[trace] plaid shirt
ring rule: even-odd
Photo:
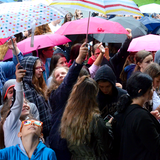
[[[44,97],[36,91],[33,84],[32,83],[33,71],[33,67],[35,63],[36,60],[40,58],[37,57],[29,56],[27,57],[25,57],[21,62],[21,64],[26,71],[26,74],[24,78],[23,79],[24,90],[26,99],[33,103],[37,106],[39,112],[40,120],[41,121],[43,122],[43,131],[44,137],[46,137],[50,134],[49,133],[51,127],[51,123],[50,119],[51,115],[51,109],[49,104],[48,101],[46,101]]]

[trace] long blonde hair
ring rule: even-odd
[[[98,92],[98,88],[97,84],[93,79],[88,76],[82,76],[77,82],[74,86],[71,93],[69,98],[65,109],[61,120],[60,131],[61,129],[61,137],[66,139],[70,144],[79,145],[85,142],[86,142],[86,136],[88,137],[90,134],[89,128],[94,115],[100,115],[100,113],[97,102],[96,101],[96,96]]]

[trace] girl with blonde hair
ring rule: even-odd
[[[77,160],[77,159],[81,160],[88,159],[92,160],[99,159],[107,160],[109,158],[109,154],[111,145],[111,137],[108,133],[109,129],[109,127],[107,127],[105,122],[100,115],[100,111],[98,107],[98,105],[96,101],[96,97],[98,93],[98,88],[97,84],[93,79],[88,77],[89,76],[82,76],[74,86],[71,93],[64,111],[61,121],[61,127],[60,125],[61,133],[61,137],[66,139],[68,143],[68,147],[72,155],[73,160]]]

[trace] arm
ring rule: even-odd
[[[18,62],[16,56],[17,55],[20,62],[23,58],[24,58],[22,53],[20,51],[18,47],[17,48],[16,38],[12,38],[13,40],[13,42],[15,47],[16,53],[14,52],[14,48],[12,44],[11,39],[8,41],[8,48],[12,50],[13,56],[13,62],[15,66],[19,63]]]
[[[129,54],[129,52],[127,52],[128,47],[132,39],[132,34],[130,29],[126,29],[129,33],[128,35],[127,33],[127,38],[124,43],[120,49],[118,53],[117,53],[111,58],[110,58],[113,64],[118,64],[122,59],[124,62]]]
[[[148,150],[149,151],[156,154],[159,154],[160,146],[160,132],[156,129],[158,128],[159,130],[159,124],[157,120],[151,115],[150,114],[150,113],[146,111],[144,111],[148,113],[144,113],[140,112],[137,116],[137,119],[135,116],[135,121],[133,123],[133,128],[134,132],[138,138],[139,138],[141,142]],[[139,117],[140,115],[140,119]]]
[[[94,78],[95,75],[98,69],[99,69],[102,62],[105,51],[109,50],[107,49],[109,48],[104,48],[101,42],[98,47],[100,50],[101,51],[99,55],[93,64],[88,68],[92,79],[93,78]]]
[[[17,124],[20,117],[23,104],[23,85],[21,81],[25,74],[25,70],[21,69],[18,69],[19,63],[16,67],[16,83],[15,87],[16,93],[16,99],[11,109],[11,113],[9,115],[6,119],[5,123],[4,124],[4,128],[7,128],[7,130],[11,130],[10,131],[14,129],[14,128]]]
[[[50,104],[58,103],[59,104],[58,107],[61,106],[63,107],[67,100],[69,96],[70,91],[71,93],[72,88],[76,81],[79,75],[79,73],[83,65],[82,64],[88,52],[88,48],[84,45],[87,43],[83,43],[81,47],[80,48],[79,54],[75,61],[70,68],[69,71],[61,84],[58,88],[59,89],[57,89],[51,93],[49,100],[50,100]]]

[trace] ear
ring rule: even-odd
[[[141,68],[142,67],[141,64],[143,63],[138,62],[137,65]]]
[[[18,134],[19,139],[21,136],[22,138],[22,133],[20,131]]]
[[[43,137],[43,133],[42,132],[39,138],[42,140],[43,143],[45,143],[45,141]]]

